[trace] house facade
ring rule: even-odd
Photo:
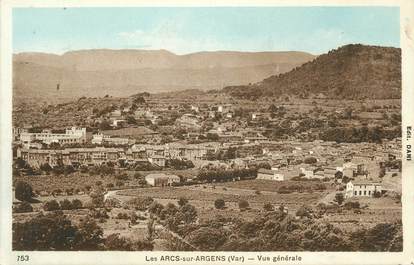
[[[170,186],[174,183],[176,183],[180,182],[180,178],[178,176],[174,175],[169,175],[161,173],[153,173],[155,174],[150,174],[145,177],[146,182],[150,185],[153,186]]]
[[[268,180],[279,181],[283,181],[284,179],[284,175],[273,170],[263,169],[263,168],[258,170],[257,179]]]
[[[345,196],[346,198],[357,197],[367,197],[374,196],[374,193],[378,192],[381,193],[382,191],[382,186],[380,182],[364,181],[349,181],[346,186],[346,192]]]

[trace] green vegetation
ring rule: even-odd
[[[401,50],[396,48],[392,48],[372,46],[366,46],[358,44],[353,44],[344,46],[321,55],[312,61],[304,64],[286,73],[269,77],[258,83],[250,85],[225,87],[223,91],[233,97],[254,100],[263,97],[269,97],[283,95],[293,95],[303,98],[307,98],[321,94],[325,97],[331,98],[346,99],[374,98],[378,99],[389,98],[401,98]]]
[[[29,202],[31,201],[33,196],[34,196],[32,188],[27,182],[22,181],[18,181],[15,186],[15,195],[16,199],[23,201],[27,201]]]

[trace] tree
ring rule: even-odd
[[[60,202],[60,206],[62,210],[69,210],[73,209],[72,203],[67,199],[64,199],[64,200]]]
[[[34,196],[33,191],[31,185],[26,182],[22,181],[18,181],[16,184],[15,189],[15,196],[18,200],[31,202],[29,201],[31,201],[33,196]]]
[[[374,191],[373,196],[375,198],[380,198],[381,196],[382,195],[380,191]]]
[[[22,213],[33,212],[33,207],[27,202],[25,201],[21,203],[20,204],[13,208],[13,212],[18,213]]]
[[[155,220],[153,218],[149,218],[147,224],[147,239],[148,241],[152,241],[154,239],[155,231]]]
[[[303,217],[311,217],[311,213],[312,211],[309,206],[305,205],[302,205],[296,212],[296,216]]]
[[[304,159],[304,163],[309,164],[313,164],[317,162],[317,159],[314,157],[308,157]]]
[[[52,167],[47,163],[42,164],[39,168],[41,170],[47,173],[50,173],[48,172],[52,171]]]
[[[130,251],[133,250],[132,247],[132,242],[124,237],[120,237],[120,234],[118,233],[113,233],[115,234],[111,234],[106,237],[104,243],[106,251],[107,250]]]
[[[63,214],[57,213],[44,215],[40,214],[26,222],[20,223],[22,222],[13,223],[13,250],[27,251],[46,250],[73,250],[75,245],[73,240],[77,231],[76,227],[72,225],[71,221],[66,218]]]
[[[197,213],[196,209],[193,205],[186,203],[188,204],[183,205],[180,209],[180,210],[183,215],[183,221],[188,224],[192,223],[193,222],[197,219]]]
[[[244,210],[248,208],[249,206],[249,205],[248,201],[244,200],[240,200],[238,203],[239,208],[240,210]]]
[[[273,211],[274,209],[273,205],[270,203],[265,203],[263,207],[265,211]]]
[[[147,183],[145,179],[140,179],[139,181],[138,179],[138,184],[141,186],[145,186]]]
[[[225,201],[222,199],[216,199],[214,203],[216,209],[223,209],[225,206]]]
[[[17,158],[14,162],[15,167],[19,169],[21,169],[27,167],[27,165],[26,161],[19,157],[20,158]]]
[[[188,203],[188,199],[184,198],[185,197],[180,197],[178,201],[178,205],[181,207]]]
[[[381,169],[380,167],[379,177],[382,178],[385,176],[386,172],[385,168],[383,166]]]
[[[342,179],[343,175],[343,172],[339,171],[336,171],[335,175],[335,179]]]
[[[344,194],[342,193],[336,193],[334,201],[338,203],[338,205],[341,205],[344,201],[345,197],[344,199]]]
[[[223,228],[219,229],[208,227],[202,227],[199,229],[191,232],[188,236],[189,240],[193,245],[198,246],[200,250],[207,251],[211,251],[218,250],[219,247],[223,245],[226,240],[226,234]]]
[[[78,200],[80,199],[75,199],[73,200],[72,201],[72,208],[75,209],[79,209],[83,207],[82,201]]]
[[[82,220],[78,227],[77,231],[76,231],[74,239],[75,243],[75,249],[84,251],[93,250],[97,250],[99,246],[103,243],[103,229],[97,225],[95,221],[91,218],[87,218]]]
[[[107,120],[103,120],[99,125],[99,129],[102,130],[110,130],[111,128],[110,124]]]
[[[165,208],[164,207],[163,205],[159,203],[154,201],[155,202],[152,202],[149,206],[148,211],[151,213],[157,215],[155,216],[160,216],[161,211]]]
[[[28,251],[33,250],[39,250],[43,251],[48,250],[60,251],[79,250],[100,250],[102,241],[103,230],[92,220],[87,219],[87,220],[81,222],[79,226],[75,226],[62,212],[56,212],[45,215],[40,214],[26,222],[13,224],[13,250],[20,250]]]
[[[59,204],[56,200],[50,200],[52,201],[48,201],[44,203],[43,208],[46,211],[53,211],[60,210],[61,208]]]

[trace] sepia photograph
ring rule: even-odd
[[[403,169],[406,128],[402,125],[402,51],[399,6],[158,6],[12,7],[11,12],[12,155],[11,198],[11,251],[77,251],[175,252],[208,252],[194,258],[196,262],[227,262],[226,252],[346,252],[373,252],[402,253],[406,244],[403,222]],[[24,255],[16,260],[25,261]]]

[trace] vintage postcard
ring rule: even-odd
[[[414,171],[412,159],[412,136],[414,96],[414,1],[190,1],[6,1],[1,2],[1,138],[0,264],[370,264],[414,264]]]

